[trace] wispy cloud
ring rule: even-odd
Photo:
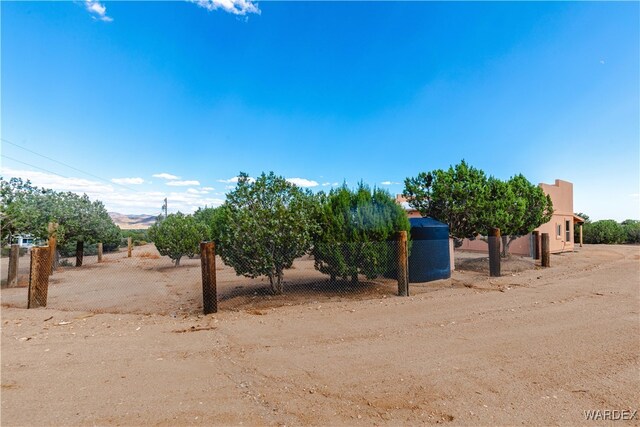
[[[103,4],[96,0],[85,0],[84,5],[87,11],[92,14],[92,17],[97,20],[100,20],[106,22],[111,22],[114,20],[106,14],[106,8]]]
[[[200,182],[196,180],[183,180],[179,181],[170,181],[166,183],[166,185],[173,186],[199,186]]]
[[[111,181],[117,184],[130,184],[137,185],[142,184],[146,181],[142,178],[137,177],[134,177],[130,178],[112,178]]]
[[[176,180],[180,179],[180,177],[172,174],[166,173],[159,173],[151,175],[154,177],[169,180]]]
[[[239,180],[239,178],[238,176],[227,179],[218,179],[217,181],[222,183],[231,184],[237,184]],[[254,178],[250,177],[248,179],[249,182],[254,182],[255,180]]]
[[[309,180],[304,178],[299,178],[295,177],[297,178],[287,178],[286,180],[291,183],[297,186],[306,188],[319,186],[320,184],[317,182],[313,180]]]
[[[187,0],[197,5],[210,11],[221,9],[234,15],[261,14],[261,12],[256,3],[251,0]]]
[[[379,184],[386,186],[393,185],[398,185],[402,184],[400,182],[388,181],[384,181]]]
[[[57,175],[36,171],[15,169],[2,167],[0,174],[6,179],[13,177],[19,177],[30,180],[36,186],[53,189],[57,191],[69,191],[81,194],[86,194],[93,200],[99,200],[103,202],[108,211],[118,212],[125,214],[140,214],[144,213],[154,215],[160,213],[160,208],[165,197],[169,200],[169,212],[181,211],[185,213],[190,213],[203,206],[218,206],[224,203],[224,196],[211,197],[202,193],[195,193],[187,191],[140,191],[128,190],[121,187],[81,178],[71,177],[62,177]]]
[[[202,189],[201,189],[190,188],[185,191],[190,194],[208,194],[209,192],[208,190]]]

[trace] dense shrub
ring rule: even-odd
[[[611,244],[624,243],[626,239],[625,231],[622,225],[613,220],[602,220],[584,224],[583,229],[583,239],[585,243],[596,244]]]
[[[260,276],[268,276],[274,294],[282,293],[284,270],[291,267],[295,258],[302,256],[311,248],[312,235],[317,232],[317,226],[313,220],[314,199],[310,192],[297,187],[271,172],[269,175],[263,174],[254,181],[249,179],[247,174],[241,173],[236,189],[227,195],[227,200],[221,208],[224,216],[223,227],[218,237],[220,243],[218,252],[226,264],[233,267],[237,274],[254,278]]]
[[[175,267],[179,266],[180,260],[183,256],[193,256],[199,253],[201,241],[209,239],[209,231],[207,227],[202,224],[197,222],[191,215],[185,215],[179,212],[178,213],[169,215],[149,228],[148,233],[155,245],[161,255],[168,256],[175,262]]]
[[[627,219],[621,223],[621,225],[625,234],[625,243],[640,243],[640,221],[636,220]]]
[[[357,283],[359,273],[371,278],[383,275],[395,275],[396,259],[395,246],[389,242],[398,231],[410,231],[410,225],[406,214],[402,208],[387,191],[375,188],[373,191],[361,182],[355,190],[351,190],[344,185],[331,191],[328,195],[320,194],[318,198],[321,207],[317,212],[317,221],[321,230],[315,237],[312,251],[315,261],[315,269],[330,276],[333,282],[337,278],[348,279]]]

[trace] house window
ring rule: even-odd
[[[571,222],[570,220],[566,220],[565,223],[565,240],[566,242],[570,242],[571,240],[570,232]]]
[[[557,224],[556,227],[556,234],[557,238],[560,238],[562,235],[561,224]]]

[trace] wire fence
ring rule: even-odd
[[[403,257],[406,265],[406,241],[404,254],[398,241],[360,243],[337,243],[317,245],[308,253],[289,264],[285,262],[278,282],[278,272],[274,270],[270,277],[256,268],[256,259],[250,258],[227,265],[219,255],[215,255],[215,293],[218,310],[261,310],[290,305],[314,304],[326,301],[347,301],[398,296],[400,275],[408,273],[399,271]],[[160,255],[152,243],[130,248],[118,248],[111,252],[83,255],[82,267],[76,267],[76,257],[61,257],[56,268],[48,278],[46,307],[59,310],[113,313],[158,314],[177,316],[198,314],[203,312],[203,263],[199,255],[192,257],[183,257],[177,267],[169,257]],[[15,287],[3,288],[0,299],[3,306],[28,308],[31,255],[19,257],[18,278]],[[2,258],[2,269],[6,271],[7,258]],[[278,260],[283,254],[270,254]]]

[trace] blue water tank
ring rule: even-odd
[[[449,278],[451,275],[449,244],[449,229],[448,225],[431,218],[410,218],[411,230],[411,250],[409,258],[409,281],[412,283],[417,283]]]

